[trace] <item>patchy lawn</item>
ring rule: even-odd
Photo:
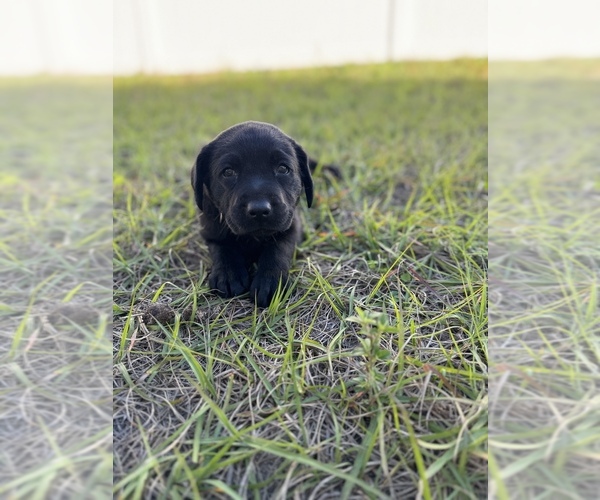
[[[115,495],[125,498],[275,498],[410,498],[485,497],[487,493],[487,169],[487,61],[460,60],[441,63],[410,63],[292,71],[180,77],[118,78],[114,90],[114,378]],[[274,123],[298,141],[313,156],[342,166],[344,177],[340,182],[315,175],[316,204],[303,212],[307,237],[298,249],[290,277],[294,284],[286,298],[258,311],[246,297],[224,300],[210,292],[205,279],[211,262],[201,237],[188,174],[199,148],[227,126],[250,119]]]

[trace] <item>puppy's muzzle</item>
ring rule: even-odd
[[[261,200],[253,200],[249,202],[246,207],[246,214],[252,219],[258,221],[265,220],[269,218],[272,214],[273,210],[271,203],[266,198]]]
[[[276,195],[267,195],[261,192],[260,196],[245,197],[240,199],[228,212],[226,219],[227,224],[234,234],[238,235],[251,234],[259,237],[268,236],[278,232],[286,231],[289,228],[294,216],[294,209],[287,204]]]

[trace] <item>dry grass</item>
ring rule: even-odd
[[[115,91],[115,368],[115,494],[121,498],[410,498],[485,497],[487,484],[486,309],[486,131],[487,93],[484,61],[445,62],[190,78],[119,79]],[[298,250],[291,276],[295,286],[266,310],[256,310],[245,297],[222,301],[207,289],[208,254],[200,238],[188,177],[189,169],[199,147],[227,125],[250,118],[280,125],[312,154],[344,166],[344,180],[339,183],[316,176],[317,206],[303,212],[308,236]]]

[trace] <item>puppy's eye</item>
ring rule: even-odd
[[[276,168],[276,173],[286,175],[284,174],[288,174],[290,172],[290,168],[286,165],[282,164]]]
[[[231,168],[225,168],[221,173],[222,176],[225,177],[232,177],[236,175],[237,174],[235,170]]]

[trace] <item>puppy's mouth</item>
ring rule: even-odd
[[[256,238],[263,239],[285,231],[289,229],[292,223],[294,215],[294,211],[287,211],[283,214],[275,214],[267,219],[263,220],[257,220],[247,217],[234,217],[238,214],[227,214],[225,221],[232,232],[238,236],[251,236]]]

